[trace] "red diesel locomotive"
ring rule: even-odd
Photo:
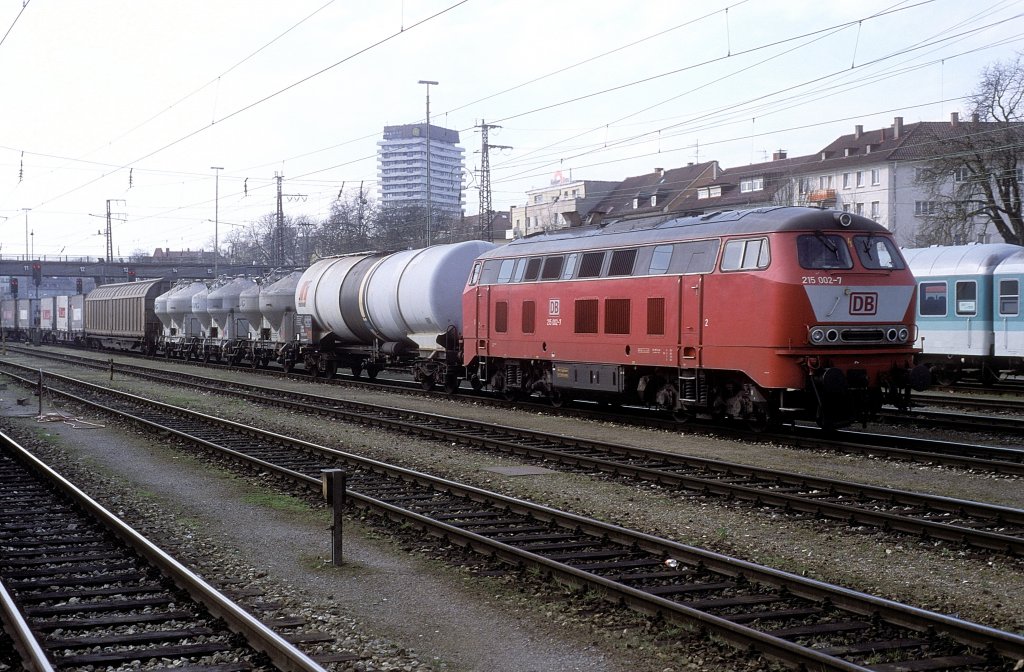
[[[642,403],[670,411],[679,419],[697,416],[740,418],[758,426],[783,420],[806,418],[828,427],[844,424],[876,409],[886,400],[904,406],[911,390],[928,385],[927,371],[915,367],[914,280],[888,230],[871,220],[848,213],[810,208],[781,207],[716,213],[697,217],[627,220],[530,236],[483,253],[474,263],[463,297],[462,373],[476,389],[488,387],[507,396],[541,393],[557,405],[572,397],[617,403]]]

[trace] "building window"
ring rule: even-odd
[[[915,216],[927,216],[936,214],[939,210],[939,203],[936,201],[915,201]]]
[[[864,178],[863,171],[856,171],[856,187],[864,187]]]
[[[533,198],[533,202],[536,204],[542,203],[543,197],[542,195],[535,195]]]
[[[877,222],[879,221],[880,213],[880,201],[872,201],[870,208],[870,215],[873,220]]]
[[[880,169],[873,169],[870,171],[871,175],[871,185],[880,185]]]
[[[699,188],[697,191],[697,196],[698,200],[701,200],[709,198],[709,192],[710,194],[709,188]]]
[[[843,211],[846,212],[850,212],[851,210],[851,204],[849,203],[844,203],[842,207]]]
[[[639,204],[639,198],[635,197],[632,202],[632,207],[633,209],[637,209]]]
[[[855,203],[855,214],[863,216],[864,212],[864,203],[862,202],[859,202]]]
[[[753,177],[740,180],[740,193],[747,193],[756,191],[760,191],[764,189],[764,177]]]
[[[819,189],[832,189],[834,185],[833,180],[833,175],[823,175],[819,177]]]
[[[630,299],[606,299],[605,304],[605,333],[610,334],[619,334],[626,335],[630,333]]]
[[[596,334],[598,323],[598,299],[577,299],[575,302],[574,319],[574,331],[579,334],[588,333]]]
[[[953,173],[954,181],[958,183],[966,182],[970,178],[970,173],[969,169],[965,166],[961,166],[954,169]]]
[[[850,187],[850,174],[848,173],[844,173],[843,176],[843,188],[845,189],[849,189]]]

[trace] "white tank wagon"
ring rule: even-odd
[[[362,254],[328,258],[316,263],[301,276],[296,291],[296,312],[301,325],[298,340],[303,361],[311,370],[332,375],[338,366],[348,366],[356,376],[365,370],[372,378],[382,367],[431,357],[444,350],[437,339],[450,330],[457,334],[462,330],[462,293],[474,259],[495,246],[480,240],[385,254]]]

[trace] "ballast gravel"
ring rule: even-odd
[[[7,392],[2,405],[5,414],[22,415],[14,424],[52,455],[65,455],[67,468],[92,477],[127,513],[164,530],[204,573],[215,574],[219,568],[284,591],[296,609],[328,620],[323,627],[345,633],[360,660],[335,667],[354,670],[666,670],[770,669],[772,665],[693,635],[517,574],[491,575],[495,568],[431,540],[347,519],[344,568],[330,567],[326,513],[300,504],[292,508],[271,492],[275,484],[237,475],[131,429],[78,429],[62,424],[42,425]],[[93,380],[357,453],[744,558],[781,569],[1016,632],[1024,631],[1024,566],[1022,560],[809,519],[793,519],[776,510],[733,506],[714,498],[682,496],[655,486],[608,481],[597,475],[558,472],[511,478],[494,469],[525,464],[517,459],[330,421],[121,377],[111,383],[98,373]],[[567,433],[697,455],[1022,507],[1024,495],[1018,479],[870,459],[732,442],[708,437],[570,420],[533,412],[284,381],[276,386]],[[246,373],[226,373],[222,376],[250,380]],[[96,414],[86,413],[85,420],[104,423]]]

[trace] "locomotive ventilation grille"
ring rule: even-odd
[[[906,344],[910,337],[909,329],[903,325],[866,325],[862,326],[813,326],[809,331],[808,337],[811,344],[824,346],[833,345],[860,344]]]

